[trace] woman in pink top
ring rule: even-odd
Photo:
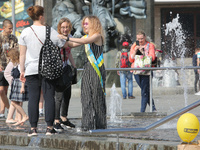
[[[151,42],[146,41],[146,37],[145,32],[141,31],[139,31],[136,36],[137,41],[139,41],[139,42],[136,46],[136,43],[133,44],[130,50],[129,60],[132,64],[131,67],[134,68],[135,55],[142,55],[151,56],[153,62],[155,59],[155,49],[154,44],[150,43]],[[135,74],[134,76],[137,83],[141,89],[141,94],[142,98],[141,101],[141,112],[145,112],[147,104],[151,105],[150,104],[150,92],[149,79],[149,75],[141,75]],[[152,109],[155,113],[156,109],[154,104],[154,100],[152,100],[153,104],[152,105]]]

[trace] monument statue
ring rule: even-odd
[[[110,52],[111,48],[119,48],[120,43],[119,39],[121,34],[125,34],[123,33],[119,33],[116,28],[116,23],[114,19],[115,18],[119,18],[121,19],[134,17],[137,19],[141,19],[146,18],[146,4],[145,0],[57,0],[57,4],[53,7],[52,12],[52,27],[57,30],[57,25],[60,19],[64,17],[67,17],[72,23],[73,28],[72,35],[74,37],[82,37],[84,33],[83,34],[81,22],[83,16],[88,15],[90,14],[95,15],[99,18],[101,22],[105,32],[105,36],[104,53]],[[86,58],[83,48],[85,47],[81,46],[73,49],[77,49],[75,50],[72,49],[72,54],[76,62],[77,69],[78,68],[82,68],[85,60]],[[128,32],[124,33],[127,35]],[[125,28],[124,31],[126,30]]]
[[[75,30],[74,35],[72,36],[77,37],[82,37],[82,29],[81,24],[82,14],[79,14],[76,12],[75,11],[74,5],[72,4],[70,0],[66,0],[64,1],[58,2],[54,7],[52,10],[52,16],[53,20],[52,22],[52,26],[54,29],[58,29],[57,28],[58,23],[61,18],[65,17],[69,19],[70,19],[71,22],[73,27]]]

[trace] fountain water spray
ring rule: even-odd
[[[176,74],[175,70],[165,70],[163,76],[163,86],[166,87],[176,87],[176,80],[175,76]],[[165,59],[163,65],[165,67],[174,67],[176,64],[170,59]]]
[[[110,121],[113,122],[121,122],[122,110],[122,98],[118,92],[117,93],[115,85],[114,83],[111,89],[111,91],[110,102],[109,107]]]
[[[187,83],[186,72],[184,70],[184,61],[185,53],[187,49],[185,45],[185,42],[186,36],[182,28],[182,26],[180,22],[179,21],[179,15],[178,13],[176,18],[175,18],[170,22],[166,24],[166,26],[165,35],[169,35],[171,38],[172,43],[171,46],[171,54],[168,55],[170,56],[169,60],[172,60],[174,56],[176,59],[177,57],[181,58],[181,75],[183,83],[184,90],[185,106],[189,105],[188,104],[187,99],[188,99],[187,92],[188,88]],[[173,79],[173,76],[172,77]]]

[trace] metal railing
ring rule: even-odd
[[[89,132],[92,134],[104,135],[107,134],[117,134],[117,137],[116,150],[119,150],[119,134],[129,133],[129,134],[131,133],[146,132],[155,128],[162,125],[163,124],[181,115],[186,112],[191,110],[199,106],[200,104],[200,100],[197,101],[189,105],[174,113],[170,115],[165,117],[158,121],[144,128],[124,128],[108,129],[104,129],[90,130]]]
[[[175,67],[155,67],[141,68],[106,68],[106,71],[124,71],[139,70],[174,70],[189,69],[200,69],[200,67],[198,66],[183,66],[185,67],[179,66],[181,67],[177,66]],[[80,71],[83,71],[83,68],[79,68],[76,70]]]
[[[156,67],[140,68],[106,68],[106,71],[125,71],[140,70],[150,70],[151,72],[157,70],[178,70],[193,69],[200,69],[200,67],[198,66],[187,66],[181,67],[183,66],[177,67],[177,66],[175,67]],[[153,89],[152,84],[152,73],[150,73],[149,77],[150,93],[150,112],[152,112],[152,96],[153,98],[152,89]],[[76,69],[79,71],[83,71],[83,69]]]
[[[168,116],[167,116],[152,124],[144,128],[127,128],[105,129],[90,130],[90,133],[93,134],[103,135],[108,134],[119,134],[130,133],[128,134],[133,133],[142,132],[146,132],[155,128],[175,118],[183,114],[184,113],[189,111],[199,106],[200,104],[200,100],[197,101],[177,111],[173,113]]]
[[[182,70],[189,69],[200,69],[200,66],[178,66],[174,67],[155,67],[141,68],[106,68],[107,71],[126,71],[130,70],[128,71],[135,70],[153,70],[151,71],[158,70],[179,70],[184,69]],[[82,70],[81,68],[80,70]]]

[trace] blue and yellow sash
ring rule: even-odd
[[[90,44],[85,44],[85,51],[88,59],[90,63],[96,72],[99,77],[102,88],[103,91],[105,95],[106,95],[106,94],[103,87],[103,81],[100,70],[99,69],[103,64],[104,63],[103,54],[103,53],[101,54],[97,60],[96,59],[90,47]],[[83,36],[86,38],[89,36],[87,35]]]

